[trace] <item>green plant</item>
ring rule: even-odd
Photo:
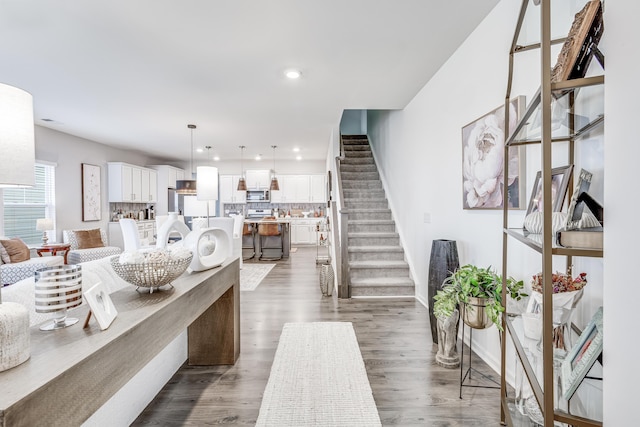
[[[443,286],[434,297],[434,315],[439,318],[448,318],[459,305],[468,303],[470,297],[485,298],[486,302],[485,309],[489,317],[499,330],[502,330],[500,315],[505,309],[502,303],[502,277],[489,267],[483,268],[468,264],[459,268],[443,281]],[[524,282],[508,277],[506,281],[507,291],[512,298],[519,300],[528,294],[523,293]]]

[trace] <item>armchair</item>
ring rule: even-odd
[[[78,239],[77,232],[82,231],[90,231],[88,230],[63,230],[63,241],[72,245],[67,256],[67,260],[69,264],[76,264],[99,259],[119,254],[123,251],[121,248],[114,246],[108,246],[107,235],[105,229],[99,229],[101,243],[103,245],[99,247],[93,247],[87,248],[83,247],[82,242]]]

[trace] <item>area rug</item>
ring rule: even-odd
[[[350,322],[318,322],[314,323],[285,323],[276,352],[269,379],[264,394],[256,426],[261,427],[311,426],[318,427],[365,427],[380,426],[381,424],[353,327]]]
[[[267,264],[259,263],[261,264],[245,263],[240,271],[240,291],[254,291],[266,276],[276,264]]]

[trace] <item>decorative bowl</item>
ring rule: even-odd
[[[159,255],[153,252],[143,253],[144,257],[144,262],[124,263],[120,263],[120,254],[110,258],[111,265],[115,272],[125,281],[140,288],[149,288],[150,293],[159,288],[170,283],[186,271],[190,264],[194,254],[191,254],[187,257],[173,257],[166,253]]]

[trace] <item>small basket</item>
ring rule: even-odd
[[[149,261],[141,263],[129,263],[123,264],[119,262],[119,254],[110,258],[111,265],[114,270],[122,279],[135,286],[145,288],[149,288],[150,293],[159,288],[170,283],[186,271],[191,262],[193,255],[183,258],[172,258],[162,261]]]

